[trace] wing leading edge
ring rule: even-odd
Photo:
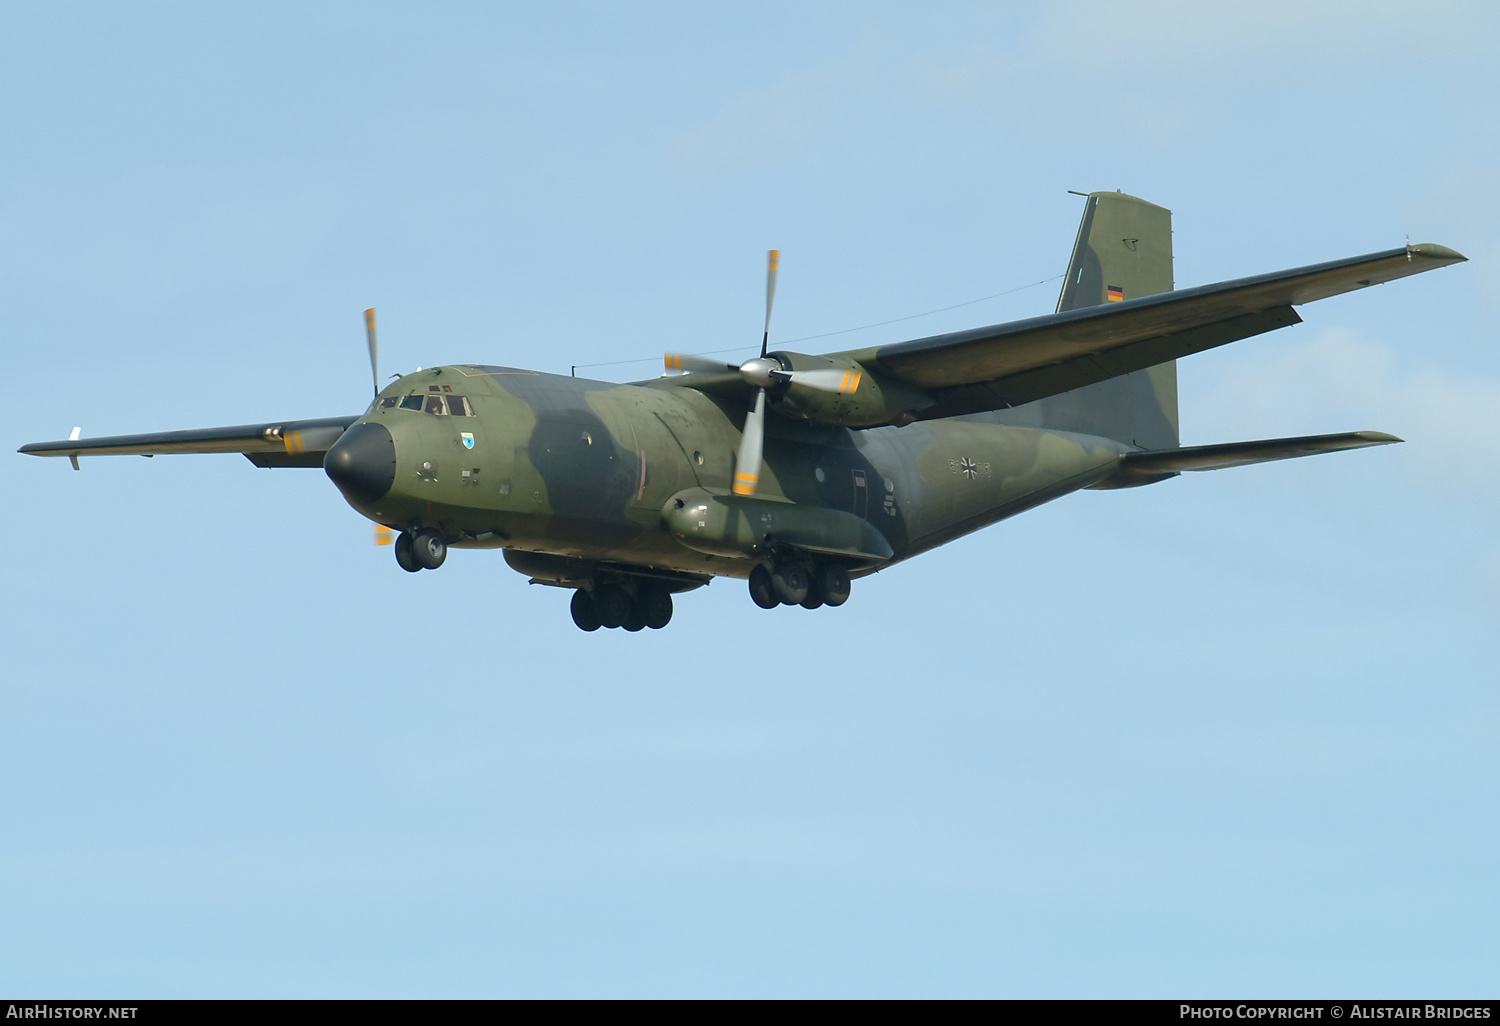
[[[914,415],[925,420],[1017,406],[1300,322],[1295,306],[1464,261],[1468,258],[1445,246],[1421,244],[1293,269],[1067,311],[1024,320],[836,354],[894,380],[926,390],[936,401]]]

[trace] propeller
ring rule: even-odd
[[[378,396],[381,387],[378,374],[378,347],[375,308],[370,308],[364,311],[364,316],[368,348],[375,394]],[[373,526],[373,544],[378,547],[388,546],[394,543],[397,532],[391,528],[376,522]]]
[[[364,312],[366,333],[375,394],[379,395],[380,387],[378,372],[378,348],[375,309],[371,307]]]
[[[757,490],[763,451],[764,429],[764,413],[766,390],[772,382],[771,367],[776,362],[766,359],[769,329],[779,265],[779,250],[769,250],[768,257],[766,314],[760,357],[741,366],[740,374],[757,387],[753,403],[746,416],[732,484],[732,492],[737,495],[752,496]]]
[[[784,370],[778,361],[767,356],[770,323],[779,269],[779,250],[771,250],[768,254],[766,313],[760,356],[737,365],[693,355],[670,353],[664,355],[665,370],[687,373],[737,373],[749,384],[756,388],[754,400],[746,416],[732,487],[734,494],[748,496],[756,493],[763,450],[765,401],[767,389],[785,383],[837,394],[850,394],[858,389],[862,376],[860,368],[823,368],[803,370]]]

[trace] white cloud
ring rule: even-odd
[[[1154,145],[1235,129],[1230,112],[1272,89],[1305,89],[1335,77],[1343,88],[1378,66],[1420,83],[1424,69],[1469,62],[1489,49],[1497,16],[1491,5],[1465,2],[1417,5],[1391,0],[1332,0],[1312,5],[1299,0],[1207,5],[1186,0],[1153,0],[1125,5],[1100,0],[1049,5],[1039,17],[983,6],[951,14],[938,13],[892,31],[878,13],[869,14],[854,42],[841,50],[738,92],[708,116],[676,133],[666,145],[666,162],[684,172],[710,172],[767,161],[819,143],[841,144],[900,112],[918,111],[920,120],[953,115],[983,123],[1019,143],[1023,134],[1053,140],[1059,124],[1077,124],[1079,131]],[[1108,108],[1116,117],[1096,116]]]
[[[1500,509],[1500,379],[1460,375],[1432,366],[1414,366],[1388,346],[1347,329],[1331,329],[1269,358],[1232,360],[1196,395],[1192,387],[1183,388],[1184,422],[1194,440],[1248,438],[1272,424],[1278,436],[1355,429],[1387,430],[1406,439],[1397,456],[1406,476],[1424,491],[1448,498],[1478,499],[1486,509]]]
[[[1415,62],[1460,50],[1474,52],[1490,44],[1478,26],[1496,21],[1490,6],[1473,2],[1434,3],[1416,7],[1402,0],[1322,0],[1314,5],[1301,0],[1264,0],[1242,3],[1203,3],[1192,0],[1148,0],[1122,5],[1112,0],[1088,0],[1051,6],[1049,19],[1040,25],[1037,37],[1047,53],[1095,74],[1172,74],[1185,70],[1218,76],[1250,65],[1274,73],[1282,62],[1311,59],[1325,69],[1388,56],[1397,62],[1393,75]]]

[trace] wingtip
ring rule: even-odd
[[[1408,247],[1411,255],[1420,255],[1427,258],[1449,263],[1465,262],[1469,259],[1462,254],[1448,247],[1432,243],[1421,243]]]
[[[1382,444],[1405,443],[1404,439],[1388,433],[1376,431],[1359,431],[1353,433],[1370,444]]]

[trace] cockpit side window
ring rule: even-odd
[[[454,416],[474,416],[472,408],[465,396],[451,394],[446,397],[450,414]]]
[[[401,398],[399,405],[401,409],[421,411],[425,396],[417,394],[411,394]]]
[[[391,409],[397,406],[400,397],[391,396],[379,398],[375,406],[376,409],[383,410]]]

